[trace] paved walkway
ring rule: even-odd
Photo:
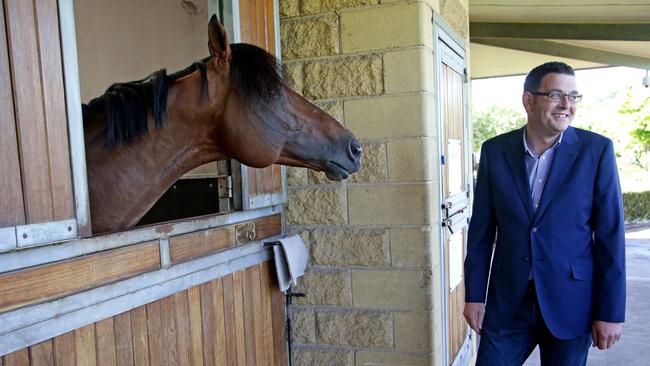
[[[587,362],[588,366],[650,365],[650,356],[648,352],[648,338],[650,334],[650,227],[632,229],[626,234],[627,305],[626,312],[626,322],[623,327],[623,334],[620,341],[611,349],[602,351],[595,348],[591,348]],[[540,365],[537,348],[524,365],[529,366],[536,366]]]

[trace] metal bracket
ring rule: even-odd
[[[17,242],[16,231],[15,227],[6,227],[4,228],[0,228],[0,252],[8,251],[17,248]]]
[[[22,225],[16,226],[16,232],[17,248],[49,244],[73,239],[77,237],[77,224],[76,219],[69,219],[67,220],[54,221],[35,224]]]

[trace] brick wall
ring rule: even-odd
[[[432,365],[441,363],[441,333],[438,189],[438,159],[436,135],[432,25],[432,12],[465,15],[456,21],[459,34],[467,25],[466,1],[462,4],[455,0],[423,1],[335,0],[280,0],[282,56],[286,71],[295,89],[346,125],[363,143],[362,170],[345,182],[329,182],[323,174],[296,168],[288,169],[288,201],[285,218],[289,233],[300,233],[310,250],[308,271],[296,291],[304,291],[307,297],[295,299],[292,309],[293,329],[293,358],[296,365]]]

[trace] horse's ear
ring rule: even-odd
[[[208,31],[209,41],[208,43],[209,47],[210,55],[215,56],[221,60],[230,61],[231,57],[231,51],[227,35],[225,30],[219,21],[216,15],[213,14],[209,22]]]

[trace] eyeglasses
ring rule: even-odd
[[[529,92],[536,96],[546,96],[550,101],[554,102],[558,102],[562,101],[565,97],[568,98],[569,102],[573,103],[577,103],[581,101],[583,96],[578,94],[567,94],[557,91],[550,92]]]

